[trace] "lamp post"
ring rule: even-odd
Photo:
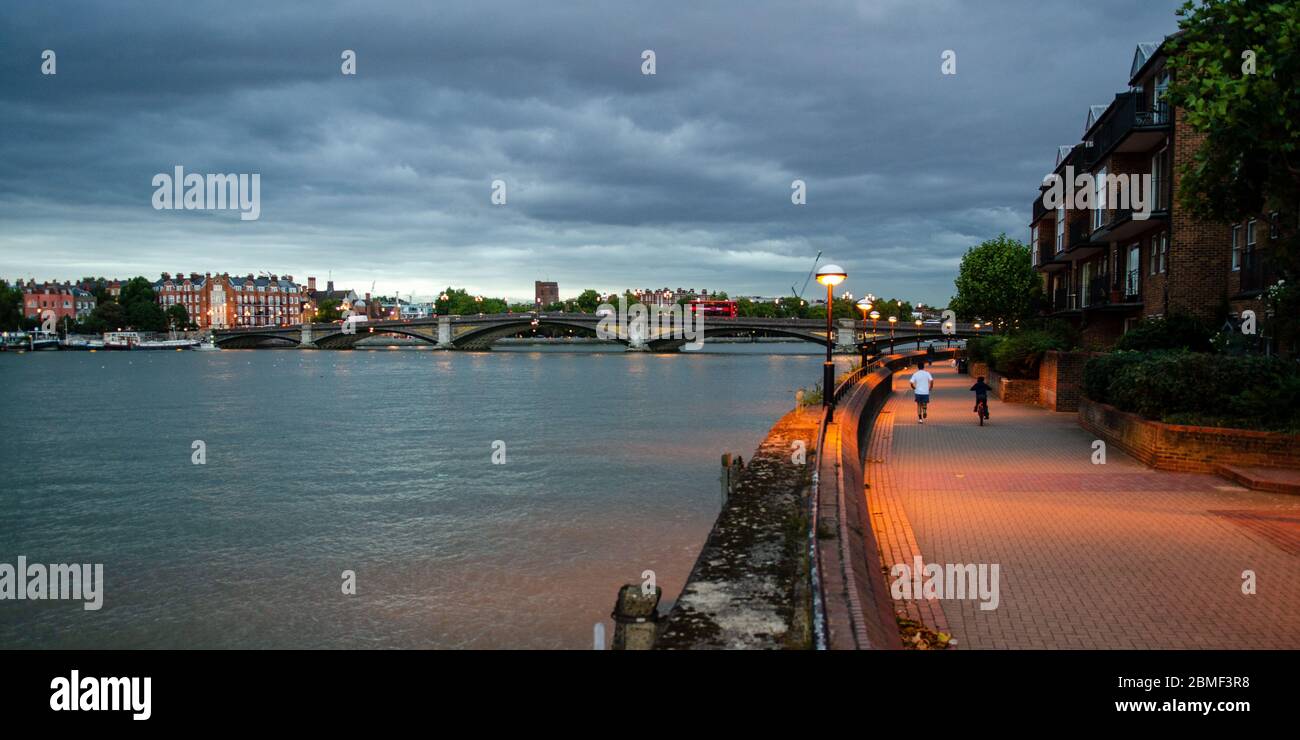
[[[897,316],[889,316],[890,332],[890,351],[892,355],[895,349],[894,336],[895,326],[898,320]]]
[[[823,372],[823,407],[830,407],[834,388],[834,370],[832,357],[833,339],[833,290],[835,286],[843,282],[847,276],[846,272],[838,265],[828,264],[819,269],[816,274],[818,282],[826,286],[827,291],[826,314],[826,353]]]
[[[861,346],[861,364],[865,367],[867,360],[867,344],[866,339],[865,324],[868,312],[872,311],[872,302],[865,297],[858,301],[856,305],[858,309],[862,311],[864,324],[863,339]]]
[[[918,318],[913,322],[916,327],[917,335],[917,349],[919,352],[921,345],[920,341],[921,337],[921,331],[923,324],[923,320]]]

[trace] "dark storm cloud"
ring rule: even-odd
[[[1023,239],[1034,185],[1052,165],[1055,146],[1078,140],[1089,103],[1105,103],[1124,87],[1133,46],[1174,31],[1177,0],[1080,3],[866,0],[828,3],[276,3],[54,3],[8,8],[0,30],[0,275],[62,278],[185,270],[333,275],[354,287],[428,294],[446,284],[527,297],[534,279],[558,279],[566,295],[584,287],[689,286],[772,296],[801,283],[818,249],[850,271],[849,290],[945,302],[964,248],[1001,231]],[[262,219],[241,222],[235,212],[153,211],[151,177],[178,164],[193,172],[259,172],[262,179]],[[341,50],[357,50],[358,76],[339,74]],[[489,205],[490,182],[507,181],[509,205]],[[58,53],[58,75],[39,75],[41,50]],[[808,182],[808,206],[790,205],[790,182]],[[640,75],[640,52],[658,53],[658,75]],[[940,54],[957,51],[958,75],[940,76]]]

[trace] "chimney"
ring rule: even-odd
[[[314,292],[316,291],[316,278],[313,276],[308,276],[308,290]]]
[[[331,294],[334,290],[334,284],[332,280],[327,281],[327,289],[326,287],[327,292],[331,292]]]
[[[170,279],[170,273],[166,272],[162,272],[161,275],[162,279],[165,281]]]

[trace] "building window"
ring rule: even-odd
[[[1279,238],[1280,221],[1280,215],[1278,211],[1273,211],[1269,216],[1269,237],[1271,240],[1275,240]]]
[[[1056,209],[1056,250],[1058,253],[1064,250],[1065,231],[1066,227],[1065,210],[1063,206]]]
[[[1168,172],[1168,148],[1166,147],[1159,152],[1152,160],[1152,192],[1146,195],[1152,200],[1151,210],[1167,210],[1169,206],[1168,186],[1165,172]]]
[[[1233,224],[1231,234],[1231,270],[1236,271],[1240,270],[1241,258],[1241,244],[1240,237],[1241,228],[1240,224]]]
[[[1159,271],[1163,273],[1167,272],[1167,258],[1169,242],[1169,237],[1168,232],[1162,232],[1159,236]]]
[[[1167,69],[1163,69],[1156,75],[1155,87],[1153,95],[1153,108],[1156,123],[1164,123],[1168,122],[1168,107],[1165,100],[1170,82],[1170,74]]]
[[[1151,239],[1149,255],[1149,275],[1156,275],[1158,271],[1159,258],[1158,253],[1158,237],[1154,236]]]
[[[1254,252],[1256,244],[1256,219],[1251,219],[1247,222],[1246,231],[1246,239],[1245,250],[1248,255]]]

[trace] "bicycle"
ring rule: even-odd
[[[987,398],[982,398],[977,400],[975,411],[978,417],[980,426],[984,425],[985,420],[989,418]]]

